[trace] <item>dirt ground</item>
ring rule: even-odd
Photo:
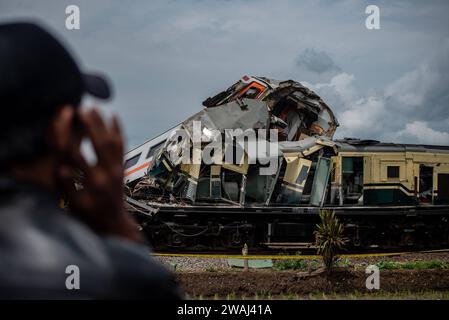
[[[320,294],[337,294],[366,293],[370,292],[365,285],[367,276],[363,270],[349,270],[341,268],[337,268],[328,281],[324,273],[310,274],[304,272],[284,271],[275,271],[269,270],[259,271],[191,272],[178,272],[178,278],[186,293],[191,297],[217,298],[236,297],[252,297],[259,296],[263,297]],[[449,291],[449,270],[381,270],[380,277],[380,285],[381,291],[391,293],[398,292]]]
[[[328,279],[324,272],[321,259],[302,260],[304,264],[301,268],[294,270],[284,269],[276,267],[276,262],[281,260],[273,260],[274,267],[269,269],[252,269],[246,272],[239,268],[230,267],[225,259],[213,258],[157,257],[160,261],[176,272],[178,279],[188,296],[194,299],[238,299],[242,298],[251,299],[320,299],[325,298],[348,299],[449,299],[449,252],[439,252],[425,253],[421,252],[387,256],[343,257],[338,259],[333,273]],[[366,285],[366,280],[369,275],[365,273],[366,266],[375,264],[390,263],[426,265],[419,262],[440,262],[445,266],[429,269],[425,267],[413,268],[380,268],[380,290],[367,290]]]

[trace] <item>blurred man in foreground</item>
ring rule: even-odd
[[[63,46],[45,30],[34,24],[16,23],[0,25],[0,166],[0,298],[105,298],[180,299],[181,295],[173,275],[151,258],[135,223],[123,208],[123,143],[119,125],[115,118],[109,123],[105,122],[96,110],[82,112],[79,106],[84,92],[100,98],[109,98],[110,90],[106,81],[99,76],[81,73],[76,63]],[[79,150],[82,138],[90,138],[98,160],[94,166],[86,163]],[[70,208],[70,214],[58,208],[60,195],[66,195]],[[80,171],[84,177],[82,190],[76,190],[73,181]]]

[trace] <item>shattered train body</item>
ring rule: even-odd
[[[215,248],[238,249],[246,243],[254,247],[287,248],[313,248],[313,232],[318,219],[318,211],[324,208],[335,210],[344,224],[351,246],[384,246],[413,245],[430,240],[429,233],[434,237],[437,228],[442,242],[449,241],[448,208],[445,194],[434,192],[438,182],[442,186],[449,182],[449,148],[411,145],[387,144],[372,140],[331,140],[339,124],[331,109],[316,93],[295,81],[278,81],[261,77],[245,76],[234,85],[203,102],[204,109],[157,137],[128,152],[125,158],[125,179],[129,211],[135,214],[153,246],[159,249],[200,248]],[[430,183],[431,194],[418,188]]]

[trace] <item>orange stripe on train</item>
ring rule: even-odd
[[[125,176],[127,176],[136,172],[144,168],[149,166],[151,162],[152,161],[148,162],[147,162],[143,164],[138,167],[131,170],[125,173]]]

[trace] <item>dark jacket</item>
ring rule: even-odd
[[[8,178],[0,178],[0,298],[39,299],[115,299],[128,298],[165,300],[170,299],[180,299],[182,296],[173,274],[150,257],[148,247],[120,238],[101,238],[68,213],[58,208],[58,199],[50,192],[29,184],[18,183]],[[68,277],[76,275],[73,266],[79,270],[79,289],[68,289],[65,284]],[[75,283],[69,279],[69,284]]]

